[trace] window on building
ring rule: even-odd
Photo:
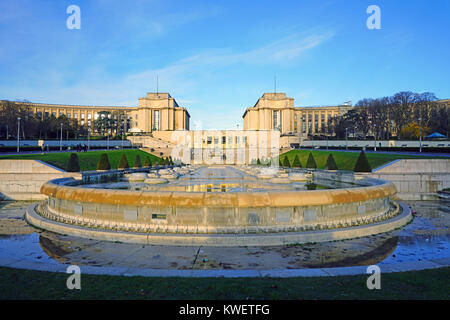
[[[219,142],[219,140],[216,136],[214,139],[214,144],[218,144]]]
[[[154,110],[153,123],[153,130],[159,130],[160,126],[159,125],[160,121],[159,110]]]
[[[222,136],[222,144],[226,144],[226,137],[224,136]]]
[[[52,116],[55,117],[56,117],[56,112],[52,112]]]
[[[69,118],[71,118],[71,113],[67,113],[67,118],[71,119]]]
[[[95,113],[94,116],[94,120],[97,120],[99,118],[99,114],[97,113]],[[102,115],[102,118],[104,118],[104,115]],[[88,119],[90,119],[89,116],[88,114]]]
[[[243,144],[246,144],[247,142],[247,136],[243,136]]]
[[[278,130],[277,129],[281,131],[280,118],[280,111],[278,110],[274,110],[273,113],[273,129],[276,130]]]
[[[238,136],[236,136],[235,139],[235,143],[238,144],[240,143],[240,140]]]
[[[74,113],[74,119],[78,119],[78,114],[76,113]]]
[[[87,115],[87,119],[90,120],[92,118],[92,114],[88,113]]]
[[[233,137],[228,137],[228,144],[232,144],[233,142]]]
[[[209,136],[207,138],[207,144],[211,144],[212,142],[212,138],[213,137]]]
[[[81,115],[81,119],[85,120],[83,119],[85,119],[85,114],[83,112]]]
[[[319,132],[318,131],[318,118],[319,118],[318,114],[315,114],[314,120],[315,118],[315,124],[314,129],[315,127],[315,133]]]

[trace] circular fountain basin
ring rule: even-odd
[[[356,179],[347,174],[344,182],[340,181],[335,173],[326,182],[326,171],[319,174],[322,180],[306,183],[291,181],[289,177],[295,176],[296,172],[289,172],[288,176],[279,177],[276,172],[271,180],[261,180],[246,172],[267,174],[267,170],[243,170],[232,167],[200,167],[179,179],[175,179],[164,184],[156,184],[158,178],[148,178],[137,187],[130,184],[129,190],[115,189],[109,184],[84,185],[71,178],[58,179],[46,182],[40,192],[48,196],[48,201],[39,205],[34,214],[27,214],[28,220],[42,228],[63,233],[116,241],[162,244],[204,245],[270,245],[297,242],[314,242],[350,238],[388,231],[392,228],[397,228],[411,219],[408,214],[398,218],[402,212],[399,206],[390,199],[396,192],[395,186],[390,182],[374,179]]]

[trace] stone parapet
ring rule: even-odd
[[[392,183],[372,179],[353,188],[302,191],[244,192],[211,193],[205,192],[115,190],[72,186],[70,181],[49,181],[42,186],[41,192],[49,197],[47,202],[40,206],[39,212],[48,219],[89,227],[139,232],[150,232],[210,234],[219,233],[227,234],[287,232],[342,228],[373,223],[391,218],[397,214],[398,210],[389,200],[397,191]]]
[[[46,199],[47,195],[41,194],[40,190],[42,185],[49,180],[67,177],[77,178],[77,179],[81,178],[81,173],[70,173],[50,165],[38,160],[24,160],[6,159],[4,160],[0,160],[0,200],[29,200],[29,201]]]

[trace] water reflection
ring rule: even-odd
[[[386,264],[436,259],[450,257],[450,218],[446,212],[448,203],[436,201],[424,201],[422,202],[408,202],[417,213],[413,222],[400,230],[358,239],[322,243],[298,244],[283,246],[261,247],[230,247],[226,248],[210,247],[201,247],[205,259],[196,259],[200,249],[196,247],[171,247],[131,244],[106,242],[66,236],[38,230],[28,226],[24,227],[22,217],[25,209],[29,204],[17,205],[0,209],[0,225],[6,226],[0,232],[0,259],[9,258],[44,263],[57,263],[86,265],[165,269],[169,268],[186,269],[268,269],[273,268],[280,269],[334,267],[376,264]],[[20,231],[26,229],[28,233],[20,234],[11,234],[16,230]],[[221,184],[214,186],[222,191]]]

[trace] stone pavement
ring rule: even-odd
[[[450,265],[450,222],[448,201],[413,201],[408,203],[416,213],[413,222],[403,228],[388,233],[355,239],[322,243],[297,244],[282,246],[245,247],[161,246],[118,243],[77,238],[35,229],[24,224],[22,216],[30,202],[0,202],[0,266],[54,272],[66,272],[68,265],[78,265],[84,274],[101,274],[131,276],[174,277],[300,277],[366,274],[367,266],[375,264],[379,266],[382,272],[395,272],[445,267]]]

